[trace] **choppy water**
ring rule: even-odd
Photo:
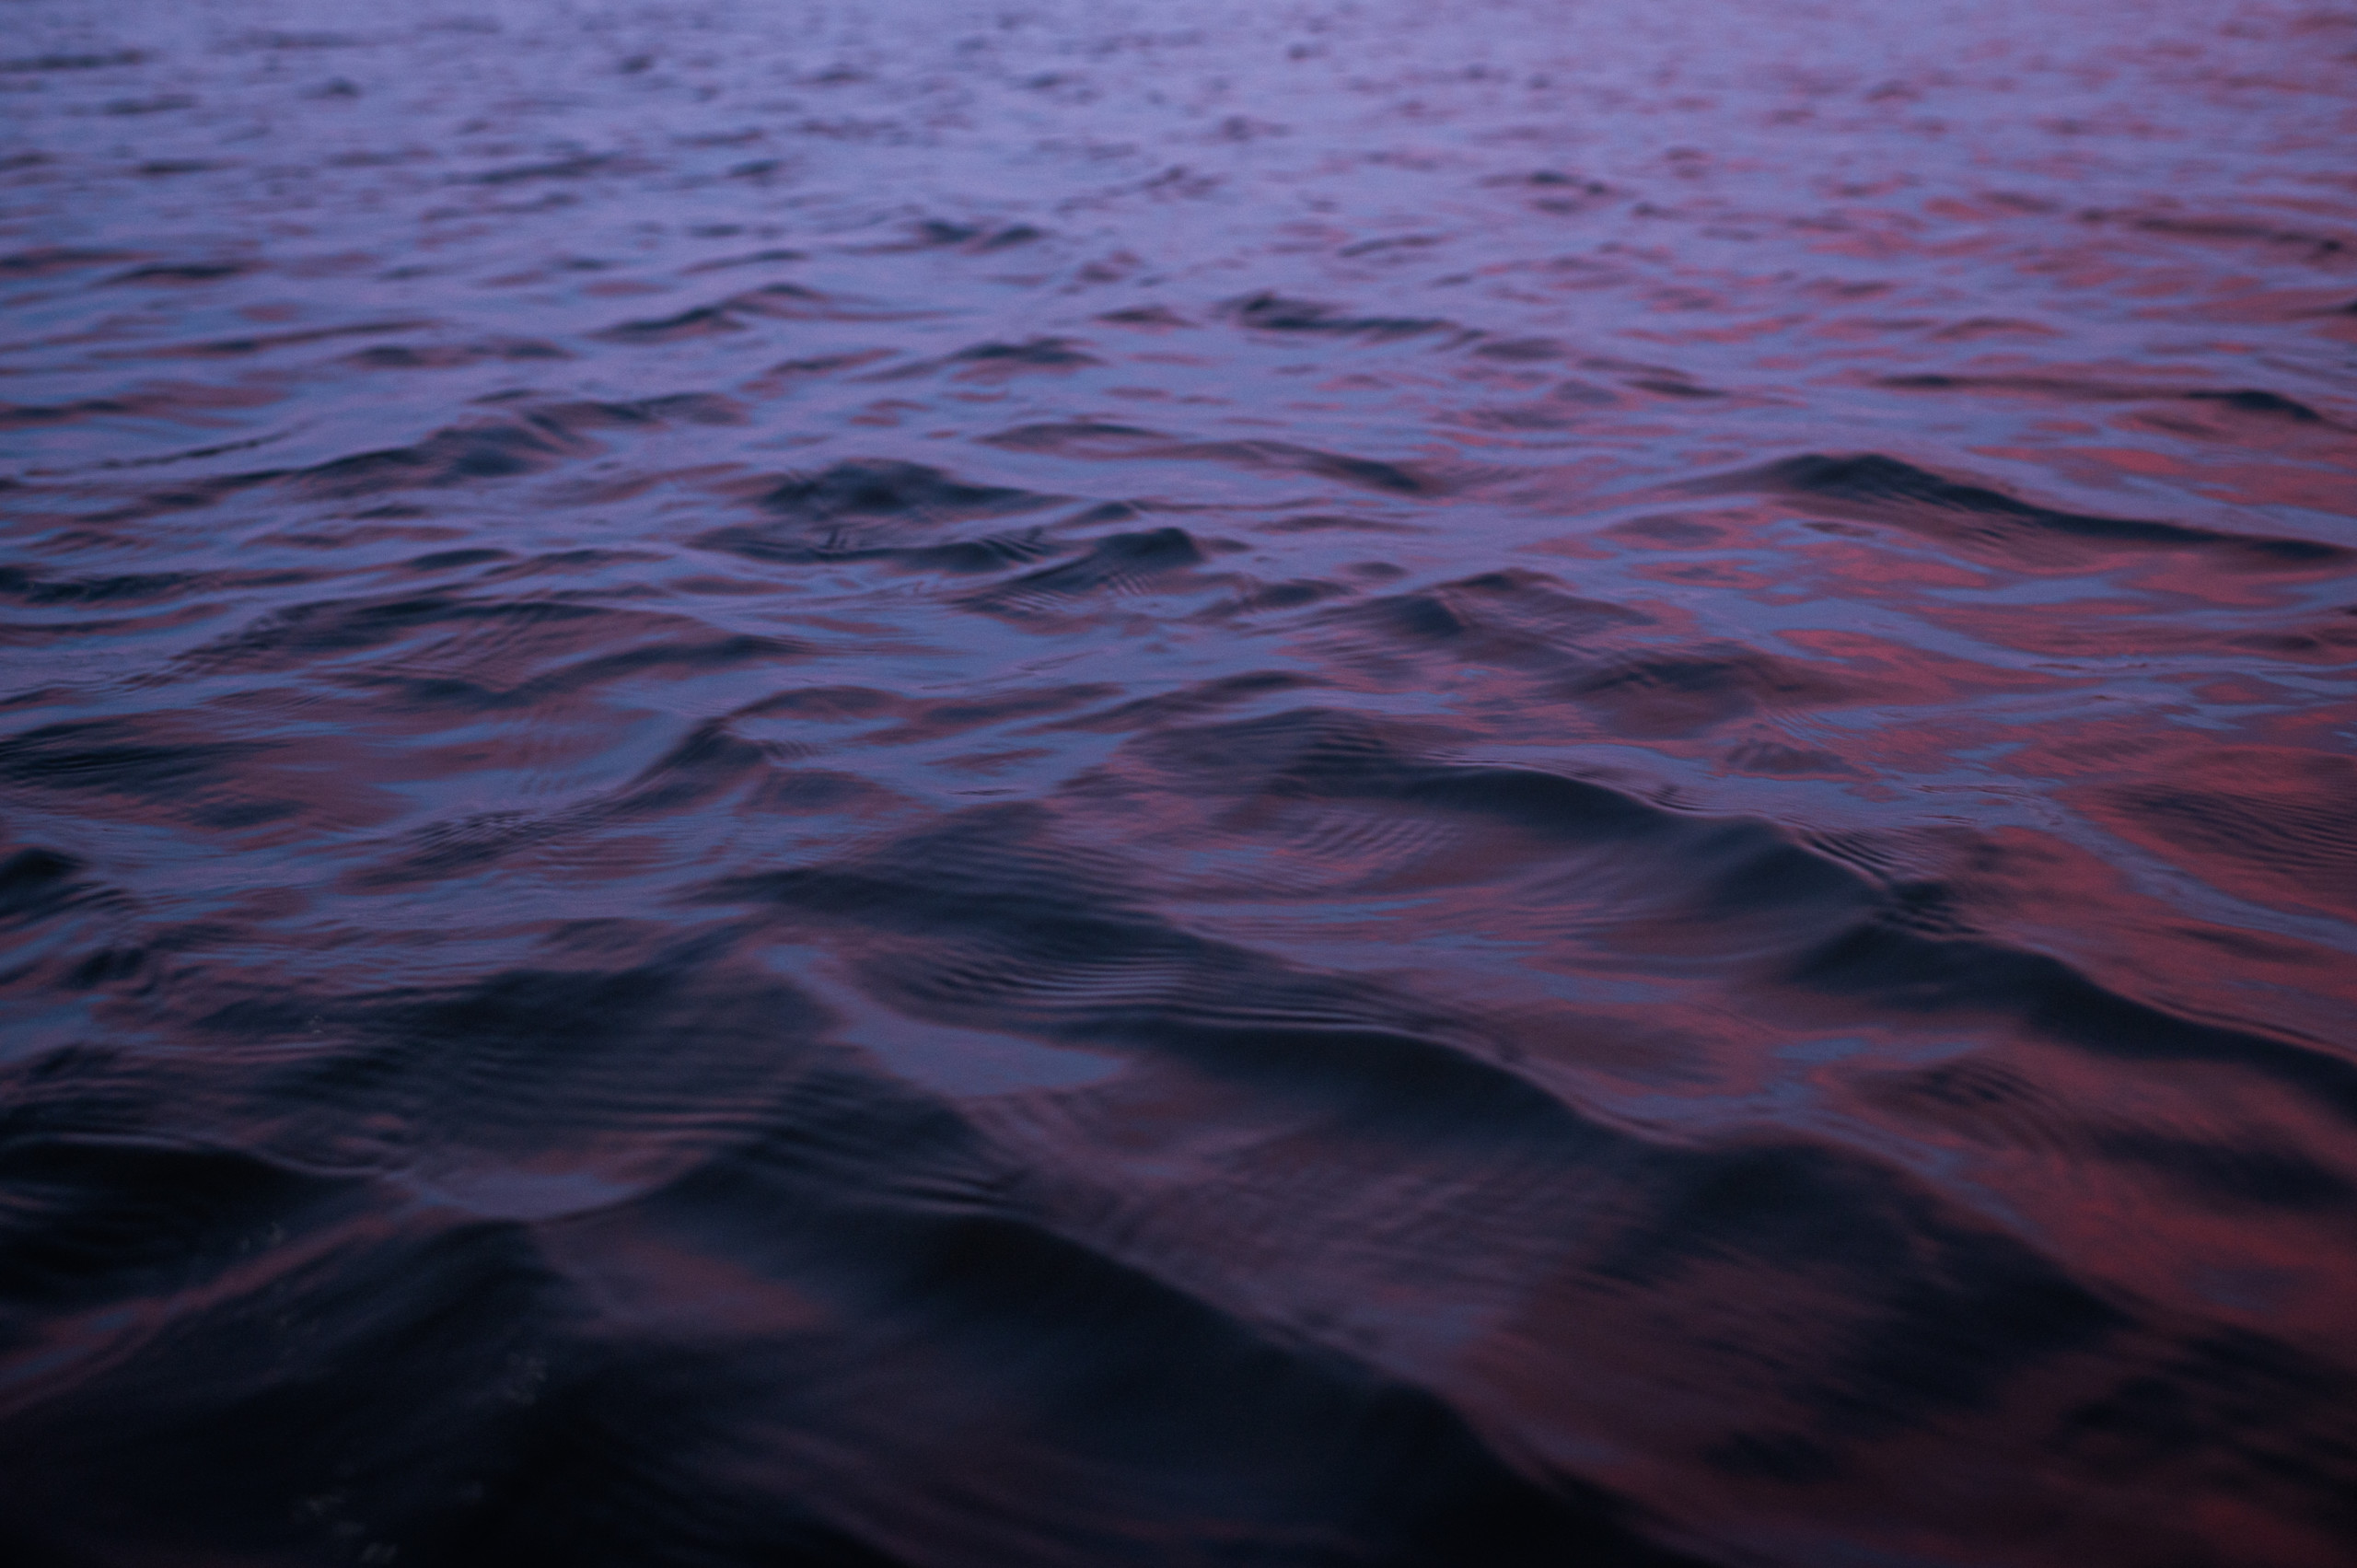
[[[0,1551],[23,1565],[1774,1565],[1778,1568],[2328,1568],[2357,1541],[2357,11],[2205,0],[1025,4],[17,3],[0,47],[0,412],[9,460],[0,521]]]

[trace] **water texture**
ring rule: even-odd
[[[2340,1568],[2357,1551],[2357,10],[2250,0],[1615,0],[705,3],[10,0],[0,19],[0,1559],[29,1567],[1561,1568]]]

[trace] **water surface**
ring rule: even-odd
[[[2357,11],[2227,0],[1538,0],[820,5],[17,0],[0,54],[0,1551],[35,1568],[360,1564],[895,1568],[1597,1564],[1817,1568],[2334,1568],[2357,1539]]]

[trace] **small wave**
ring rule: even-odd
[[[1437,319],[1353,316],[1323,304],[1292,299],[1262,292],[1232,302],[1224,308],[1231,319],[1249,331],[1371,338],[1379,341],[1407,338],[1455,328],[1452,323]]]
[[[1887,457],[1873,454],[1852,458],[1807,456],[1783,459],[1759,470],[1708,482],[1700,488],[1711,491],[1760,490],[1792,495],[1807,502],[1838,505],[1871,518],[1948,543],[2034,561],[2041,558],[2041,546],[2070,541],[2101,548],[2200,549],[2252,570],[2306,570],[2340,563],[2351,556],[2343,547],[2312,540],[2247,536],[2177,524],[2063,512],[2015,499],[1997,491],[1948,479]]]

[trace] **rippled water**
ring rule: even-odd
[[[2331,1568],[2357,1542],[2357,11],[2223,0],[1666,0],[572,5],[17,0],[0,50],[0,1551],[34,1565],[1775,1565],[1779,1568]]]

